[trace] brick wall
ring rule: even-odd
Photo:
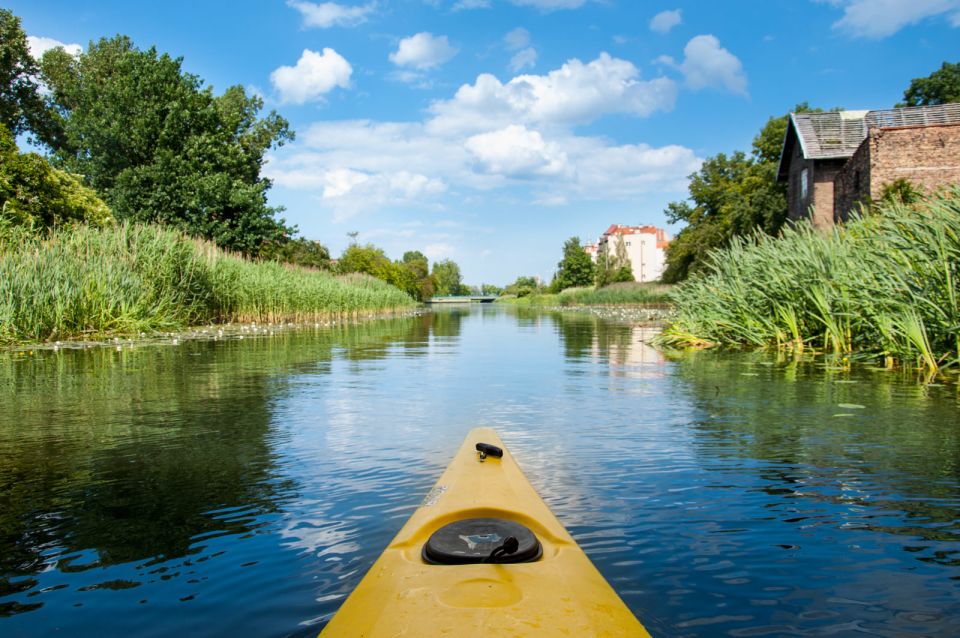
[[[866,139],[835,180],[835,206],[839,218],[844,219],[857,202],[868,196],[876,200],[881,196],[884,186],[898,179],[905,179],[918,188],[929,192],[944,184],[960,184],[960,124],[877,129],[871,129]]]
[[[871,131],[869,138],[874,150],[871,154],[871,178],[870,193],[873,198],[878,198],[884,186],[902,177],[928,192],[945,183],[960,183],[960,124],[921,127],[909,127]]]
[[[844,159],[820,160],[815,162],[815,167],[813,178],[812,221],[817,228],[832,228],[834,224],[834,184],[836,175],[840,172],[845,163]]]
[[[871,173],[870,169],[872,144],[868,143],[869,139],[864,141],[835,178],[835,200],[834,207],[836,220],[846,221],[852,211],[857,210],[860,203],[870,191]]]

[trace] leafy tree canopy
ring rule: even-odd
[[[689,201],[669,203],[665,213],[670,223],[683,222],[687,223],[667,249],[667,265],[662,279],[667,282],[677,282],[706,268],[706,258],[710,251],[727,245],[732,237],[747,235],[757,229],[775,236],[787,220],[786,185],[775,181],[781,152],[790,115],[770,118],[753,141],[751,155],[738,151],[729,155],[722,153],[706,159],[700,170],[690,176]],[[803,103],[795,107],[794,112],[821,112]]]
[[[960,102],[960,62],[954,63],[944,62],[939,70],[935,71],[926,77],[913,79],[903,95],[904,102],[897,106],[912,106],[935,105]]]
[[[328,270],[332,268],[329,250],[318,241],[301,238],[274,242],[268,241],[261,244],[260,257],[267,259],[322,270]]]
[[[462,278],[460,269],[457,263],[449,259],[437,261],[433,264],[432,273],[435,282],[436,290],[436,294],[441,296],[454,295],[469,294],[469,288],[462,285]]]
[[[119,218],[168,224],[209,239],[226,248],[256,255],[263,241],[282,241],[292,230],[274,217],[278,210],[267,206],[266,193],[271,183],[260,175],[266,151],[293,138],[287,122],[274,112],[258,119],[263,103],[259,97],[247,95],[242,87],[235,85],[218,97],[196,76],[182,72],[181,61],[153,49],[139,51],[127,37],[119,36],[93,43],[76,59],[59,48],[45,53],[42,63],[43,79],[50,88],[61,117],[65,135],[54,147],[54,160],[68,171],[83,175],[106,200]]]
[[[579,286],[590,286],[594,283],[595,268],[592,260],[581,245],[579,237],[571,237],[564,243],[562,260],[558,263],[558,269],[551,286],[555,292],[559,292],[567,288]]]
[[[26,36],[21,27],[20,19],[7,9],[0,8],[0,123],[15,137],[24,133],[32,133],[32,139],[46,144],[53,144],[58,136],[57,121],[53,109],[41,94],[36,79],[39,75],[39,66],[30,54]]]
[[[0,212],[0,216],[5,222],[37,230],[74,222],[85,222],[96,225],[107,225],[114,221],[111,211],[92,189],[85,186],[79,178],[54,168],[42,157],[34,153],[20,153],[12,135],[4,126],[0,125]]]

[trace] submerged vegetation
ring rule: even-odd
[[[785,229],[779,239],[758,232],[750,238],[735,238],[729,247],[711,253],[708,272],[679,285],[671,294],[677,314],[660,341],[677,346],[772,346],[797,350],[817,349],[843,357],[862,355],[881,357],[888,366],[898,362],[931,370],[960,364],[960,187],[954,187],[912,205],[899,201],[887,202],[827,234],[804,224]]]
[[[0,341],[54,340],[79,336],[171,330],[205,322],[246,321],[268,322],[316,320],[322,318],[378,313],[413,306],[415,301],[392,286],[365,275],[335,276],[324,272],[272,262],[252,262],[218,248],[212,242],[190,238],[179,231],[153,226],[123,223],[102,229],[83,224],[37,235],[0,220]]]

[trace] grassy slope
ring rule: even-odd
[[[134,333],[182,328],[192,324],[231,321],[298,321],[381,312],[412,306],[416,304],[408,295],[389,285],[366,276],[335,277],[329,274],[270,262],[252,262],[220,250],[211,243],[192,239],[178,232],[154,226],[123,224],[101,230],[85,226],[55,231],[47,238],[36,238],[9,228],[0,231],[0,341],[54,340],[92,334]]]

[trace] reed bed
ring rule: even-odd
[[[633,283],[627,282],[614,284],[601,288],[584,287],[576,288],[569,288],[561,292],[559,296],[559,303],[563,306],[586,305],[666,305],[669,301],[668,293],[672,286],[646,283]]]
[[[825,234],[804,223],[787,229],[777,239],[759,233],[747,239],[735,239],[729,247],[711,254],[709,272],[681,284],[670,295],[676,315],[659,340],[674,346],[750,346],[825,351],[841,359],[862,356],[881,358],[888,366],[897,363],[933,370],[960,364],[960,187],[952,187],[913,205],[888,203]]]
[[[390,285],[366,276],[337,277],[323,272],[271,262],[251,262],[208,243],[158,226],[123,224],[103,229],[81,226],[56,231],[39,238],[14,228],[0,228],[0,340],[8,342],[65,339],[86,335],[129,334],[177,329],[202,323],[240,321],[245,322],[313,321],[319,319],[380,313],[416,305],[408,295]]]

